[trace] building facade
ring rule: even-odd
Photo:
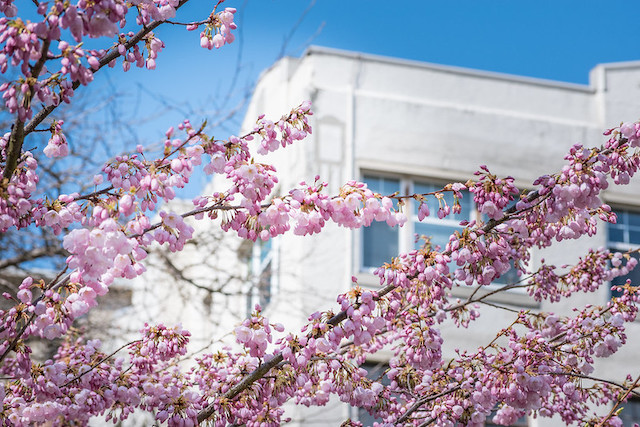
[[[328,192],[334,195],[342,184],[353,179],[364,180],[375,192],[411,194],[435,190],[450,182],[466,182],[482,164],[497,176],[513,176],[518,187],[526,190],[537,177],[561,170],[564,156],[575,142],[594,147],[604,143],[603,130],[624,122],[636,120],[640,114],[640,62],[597,65],[591,72],[589,85],[572,84],[311,47],[299,58],[283,58],[262,74],[250,103],[243,128],[250,131],[258,115],[277,118],[305,100],[311,100],[314,113],[311,122],[314,132],[305,140],[271,154],[264,160],[277,167],[280,190],[285,193],[302,181],[312,182],[317,175],[329,183]],[[392,229],[381,223],[355,232],[329,224],[320,235],[301,237],[288,233],[244,251],[255,286],[243,290],[219,313],[226,313],[232,305],[238,313],[258,302],[264,306],[267,317],[292,329],[303,324],[309,314],[322,309],[336,309],[336,295],[349,291],[354,275],[361,286],[378,287],[378,280],[371,271],[393,256],[415,248],[415,234],[431,235],[435,244],[444,245],[461,220],[479,218],[471,197],[462,199],[462,211],[445,221],[429,218],[419,223],[414,205],[406,205],[408,221],[404,227]],[[532,252],[530,269],[534,270],[543,258],[557,265],[574,262],[591,247],[607,247],[624,250],[640,246],[640,183],[611,187],[602,196],[619,214],[618,224],[593,237],[563,242],[545,250]],[[481,317],[467,329],[443,326],[444,358],[455,356],[455,349],[474,349],[489,342],[500,328],[508,326],[511,320],[498,310],[480,308]],[[525,292],[511,291],[496,295],[493,301],[516,309],[524,308],[570,314],[572,307],[606,303],[611,294],[605,287],[592,294],[581,294],[556,304],[537,304]],[[291,416],[299,425],[338,425],[348,417],[353,419],[366,416],[338,402],[324,408],[292,409]],[[597,361],[596,372],[610,379],[623,379],[631,368],[640,367],[637,358],[640,344],[632,339],[615,357]],[[202,321],[194,319],[184,325],[204,341],[213,331]],[[527,419],[521,425],[538,426],[563,425],[554,419]],[[454,296],[469,296],[474,287],[460,286],[452,290]],[[640,325],[631,324],[627,335],[638,336]],[[206,311],[208,302],[199,297],[197,305]],[[230,316],[226,314],[214,322],[229,323]],[[172,310],[155,309],[160,315],[170,316]],[[385,363],[385,353],[371,363]]]
[[[245,129],[250,129],[259,113],[276,118],[304,100],[312,100],[314,133],[307,140],[270,154],[267,161],[275,163],[283,192],[304,180],[311,183],[316,175],[330,183],[329,193],[334,195],[342,184],[352,179],[364,180],[375,192],[410,194],[435,190],[450,182],[466,182],[483,163],[497,176],[513,176],[518,187],[526,190],[537,177],[561,170],[564,156],[576,141],[592,147],[604,143],[603,130],[623,122],[636,120],[640,114],[640,62],[597,65],[590,73],[590,85],[579,85],[373,56],[322,48],[312,47],[299,58],[283,58],[262,74],[246,115]],[[270,281],[267,314],[290,325],[303,322],[310,312],[335,307],[336,295],[350,290],[352,276],[357,276],[360,285],[378,287],[378,281],[371,271],[395,255],[415,248],[415,234],[433,235],[433,243],[444,245],[461,220],[477,218],[471,198],[462,199],[462,212],[443,221],[431,218],[418,222],[414,205],[406,205],[408,221],[405,227],[392,229],[381,223],[356,232],[329,225],[321,234],[310,237],[279,236],[268,251]],[[531,270],[535,269],[543,258],[557,265],[574,262],[590,247],[608,247],[624,250],[640,246],[640,185],[633,183],[627,187],[613,186],[602,196],[619,214],[618,224],[589,239],[566,241],[532,254]],[[481,309],[481,318],[466,329],[444,328],[444,358],[453,357],[455,348],[474,349],[489,342],[497,330],[510,322],[501,311]],[[497,302],[515,307],[569,314],[573,307],[606,302],[610,291],[604,288],[593,294],[582,294],[556,304],[537,304],[523,292],[511,291],[496,297]],[[623,379],[630,367],[639,366],[636,356],[640,346],[631,339],[630,344],[612,358],[599,360],[597,369],[604,377]],[[338,404],[332,411],[320,411],[325,420],[333,412],[332,426],[357,413]],[[554,425],[549,419],[522,420],[532,426]],[[452,290],[462,298],[470,293],[469,286]],[[640,328],[632,324],[628,336],[636,336]]]

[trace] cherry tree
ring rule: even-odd
[[[362,182],[347,181],[337,194],[329,194],[321,177],[274,196],[277,170],[264,161],[270,152],[301,143],[312,131],[312,106],[305,102],[278,118],[258,117],[253,131],[221,140],[207,134],[203,125],[186,120],[168,130],[160,153],[138,145],[125,154],[106,160],[92,182],[96,189],[71,191],[51,199],[39,184],[40,166],[26,142],[39,130],[51,135],[41,153],[62,163],[70,152],[63,122],[54,118],[60,105],[74,101],[74,93],[110,67],[154,69],[164,44],[152,31],[169,22],[200,33],[200,46],[211,51],[234,41],[234,9],[217,3],[211,14],[200,21],[179,23],[176,15],[187,0],[36,1],[33,21],[17,17],[26,3],[0,0],[0,71],[16,75],[0,86],[3,102],[14,123],[0,139],[0,232],[43,230],[61,236],[67,265],[49,280],[25,277],[15,293],[4,293],[8,308],[1,311],[0,357],[2,406],[0,417],[4,425],[86,424],[92,416],[116,422],[142,411],[169,425],[278,425],[286,421],[284,403],[324,406],[332,396],[370,412],[384,425],[481,425],[494,409],[493,421],[508,425],[525,414],[540,417],[559,416],[566,424],[622,425],[615,413],[623,401],[637,394],[639,375],[612,381],[592,376],[594,359],[611,356],[626,342],[625,325],[636,318],[638,294],[631,282],[616,289],[621,293],[602,306],[577,307],[572,317],[522,310],[484,346],[444,360],[440,327],[447,318],[463,329],[479,317],[474,305],[484,303],[491,294],[521,287],[536,300],[558,301],[576,293],[595,291],[613,278],[626,275],[638,262],[629,254],[589,249],[576,264],[563,269],[544,263],[533,272],[529,265],[529,250],[596,233],[598,221],[616,222],[616,217],[598,195],[610,185],[626,185],[640,166],[640,123],[626,123],[606,131],[603,146],[592,148],[574,145],[565,158],[565,168],[533,181],[534,191],[518,190],[510,177],[496,177],[484,166],[466,183],[452,183],[431,194],[376,194]],[[419,205],[419,219],[435,214],[441,218],[459,210],[466,189],[486,219],[464,223],[443,248],[432,247],[427,238],[422,248],[397,256],[375,270],[381,286],[375,291],[357,286],[338,298],[335,311],[311,313],[303,330],[289,330],[265,317],[259,307],[233,331],[237,347],[197,356],[187,370],[177,362],[188,353],[189,332],[173,325],[140,325],[139,338],[107,355],[99,341],[79,338],[70,329],[74,321],[95,308],[114,280],[144,277],[146,256],[154,244],[180,252],[195,233],[185,219],[220,220],[222,229],[249,241],[266,240],[285,233],[312,235],[331,222],[352,230],[380,221],[399,227],[406,221],[402,206],[414,199]],[[196,169],[229,179],[229,187],[194,199],[192,208],[184,212],[163,211],[160,203],[174,199]],[[519,271],[520,281],[459,301],[449,297],[451,286],[490,285],[513,266]],[[383,348],[392,350],[386,382],[367,376],[363,361]],[[33,359],[27,339],[62,340],[53,358],[39,363]],[[84,47],[89,38],[105,43],[103,50]],[[441,200],[439,211],[429,213],[428,198]],[[443,203],[445,193],[454,194],[454,204]]]

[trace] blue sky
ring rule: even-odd
[[[99,80],[121,93],[121,114],[137,119],[137,136],[144,142],[160,138],[165,129],[186,117],[197,123],[206,118],[212,123],[237,106],[250,90],[262,70],[269,67],[281,54],[297,56],[310,44],[382,55],[584,84],[588,83],[588,71],[599,63],[640,59],[640,33],[633,17],[640,16],[640,2],[613,0],[604,1],[586,0],[579,1],[477,0],[436,1],[426,0],[395,2],[372,0],[317,0],[310,9],[310,0],[227,0],[224,5],[238,8],[236,21],[239,25],[236,42],[219,50],[210,51],[200,48],[198,32],[188,32],[177,26],[163,26],[157,34],[167,45],[157,60],[157,70],[133,70],[127,74],[106,72]],[[176,20],[186,22],[206,17],[216,2],[209,0],[191,0],[179,13]],[[217,129],[216,136],[223,137],[238,132],[241,113]]]
[[[298,27],[292,30],[310,4],[308,0],[227,0],[224,5],[238,7],[238,41],[217,51],[208,51],[199,47],[197,32],[190,33],[176,26],[162,28],[157,34],[167,45],[157,62],[159,68],[152,72],[141,70],[128,74],[129,84],[155,94],[163,94],[176,106],[188,104],[204,112],[212,112],[225,96],[233,79],[239,54],[241,71],[232,92],[237,95],[254,82],[262,70],[272,64],[281,54],[297,56],[310,44],[430,62],[586,84],[589,70],[598,63],[640,59],[640,35],[632,17],[640,15],[640,2],[620,1],[569,1],[482,0],[385,2],[376,0],[319,0],[311,7]],[[206,16],[214,2],[207,0],[192,0],[180,12],[177,20],[186,21]],[[138,89],[129,89],[133,95]]]

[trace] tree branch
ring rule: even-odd
[[[12,129],[7,148],[7,154],[5,166],[3,173],[3,181],[9,182],[17,166],[22,150],[25,134],[24,122],[19,118],[20,114],[18,111],[18,115]],[[29,88],[22,101],[23,107],[26,108],[30,104],[33,97],[33,88],[41,71],[46,61],[51,41],[48,39],[44,39],[40,57],[31,70],[31,76],[27,80]]]
[[[57,105],[51,105],[45,107],[37,113],[31,121],[24,127],[25,136],[34,131],[38,125],[54,111],[57,107]],[[150,25],[146,26],[125,43],[124,45],[127,50],[133,47],[147,35],[156,28],[167,21],[153,21]],[[99,68],[93,71],[94,74],[115,59],[121,56],[117,49],[114,49],[99,60]],[[190,0],[181,0],[175,8],[177,10]],[[74,81],[72,85],[73,90],[77,89],[80,85],[80,81]]]
[[[224,394],[219,399],[229,400],[234,398],[241,392],[263,377],[274,367],[284,360],[282,352],[277,352],[273,358],[257,367],[257,368]],[[491,220],[481,229],[486,233],[505,221],[510,217],[510,214],[516,212],[515,206],[505,211],[505,216],[499,220]],[[213,415],[215,408],[215,402],[210,404],[200,411],[197,418],[199,423],[204,421]],[[347,318],[347,311],[343,310],[329,319],[325,324],[331,327],[335,327]],[[378,301],[387,294],[395,290],[398,286],[392,283],[380,290],[374,300]],[[542,196],[537,190],[528,195],[526,199],[529,203]],[[442,254],[450,254],[452,251],[446,251]],[[454,389],[447,391],[450,392],[454,391]]]
[[[20,263],[33,260],[44,256],[61,255],[67,253],[61,248],[49,248],[51,247],[42,247],[34,248],[21,254],[11,258],[0,260],[0,270],[7,268],[7,267],[19,265]]]
[[[620,397],[604,419],[598,422],[598,424],[594,427],[603,427],[607,422],[613,415],[618,407],[622,401],[626,399],[631,392],[635,389],[640,381],[640,375],[635,380],[624,392]],[[619,386],[618,384],[615,385]]]
[[[396,421],[396,424],[400,424],[407,420],[412,413],[419,409],[422,405],[438,398],[454,392],[460,389],[460,386],[456,386],[452,388],[439,393],[435,395],[430,396],[419,399]]]

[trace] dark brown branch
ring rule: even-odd
[[[256,381],[262,378],[273,368],[284,360],[282,353],[278,353],[270,360],[260,365],[250,374],[245,377],[237,384],[228,391],[222,396],[222,399],[230,400],[237,396],[238,394],[252,385]],[[213,415],[215,409],[215,403],[212,403],[200,411],[197,417],[198,423],[201,423]]]
[[[425,397],[416,401],[396,422],[396,424],[400,424],[407,420],[411,414],[417,410],[423,405],[438,398],[454,392],[460,389],[460,386],[456,386],[451,389],[446,390],[435,395]]]
[[[603,420],[599,421],[596,427],[602,427],[607,424],[607,421],[611,418],[622,401],[626,399],[631,392],[636,388],[640,380],[640,376],[638,376],[632,384],[632,385],[627,388],[623,387],[625,391]]]
[[[227,400],[233,399],[240,393],[249,387],[256,381],[262,378],[273,368],[282,362],[284,358],[281,351],[273,356],[273,358],[257,367],[254,371],[245,377],[237,384],[225,393],[221,398]],[[202,422],[210,417],[213,413],[215,409],[215,403],[212,403],[198,413],[198,422]],[[331,318],[326,322],[326,324],[333,327],[345,320],[347,316],[346,311],[342,311]],[[386,289],[391,287],[391,289],[387,290],[387,293],[396,288],[389,285]]]
[[[4,171],[3,172],[3,184],[7,186],[17,166],[21,151],[24,139],[24,123],[17,117],[16,120],[12,127],[12,130],[7,147],[7,154]]]
[[[19,117],[19,112],[12,129],[7,148],[7,154],[5,166],[3,173],[3,180],[8,184],[17,166],[22,150],[24,139],[27,133],[25,132],[24,123]],[[47,38],[43,43],[40,57],[31,70],[31,75],[27,82],[31,79],[34,80],[28,84],[29,90],[24,96],[22,103],[24,108],[27,108],[33,97],[33,88],[41,71],[46,61],[51,41]]]

